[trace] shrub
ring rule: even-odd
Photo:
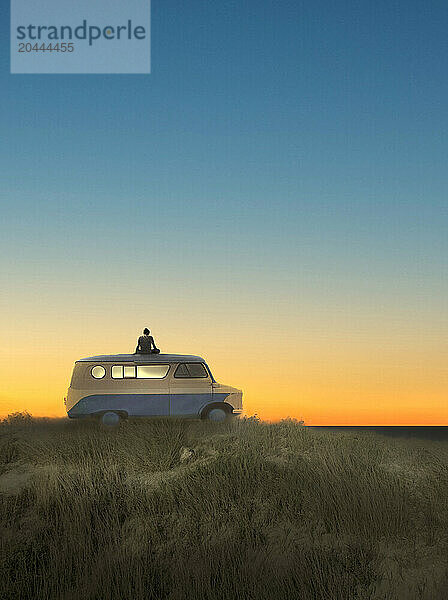
[[[1,422],[5,424],[12,425],[25,425],[33,423],[33,418],[31,414],[27,411],[18,411],[8,414],[7,417],[3,418]]]

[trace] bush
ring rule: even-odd
[[[25,425],[33,423],[33,418],[31,414],[27,411],[18,411],[8,414],[7,417],[3,418],[1,422],[5,424],[12,425]]]

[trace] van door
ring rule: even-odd
[[[120,407],[131,416],[168,416],[170,394],[168,376],[170,365],[166,364],[145,364],[131,365],[112,365],[112,378],[114,382],[114,390],[120,393],[115,396],[119,399]],[[112,395],[108,395],[111,401]]]
[[[177,365],[171,378],[170,383],[170,415],[177,416],[197,416],[202,407],[207,403],[212,401],[212,382],[209,374],[203,363],[192,363],[184,362]]]

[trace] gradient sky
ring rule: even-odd
[[[218,381],[243,388],[246,411],[270,420],[292,415],[311,424],[448,424],[447,392],[448,286],[448,133],[448,6],[446,2],[384,1],[339,2],[152,0],[152,75],[9,75],[9,13],[4,2],[0,17],[0,265],[0,414],[26,409],[36,415],[61,415],[74,359],[95,354],[133,351],[141,328],[149,325],[162,351],[205,355]]]

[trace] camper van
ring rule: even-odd
[[[71,381],[65,401],[68,417],[73,418],[96,416],[104,425],[113,425],[128,417],[140,416],[149,417],[158,416],[193,417],[217,421],[224,421],[242,412],[242,391],[216,382],[205,360],[199,356],[166,354],[119,354],[98,356],[81,359],[75,362]]]

